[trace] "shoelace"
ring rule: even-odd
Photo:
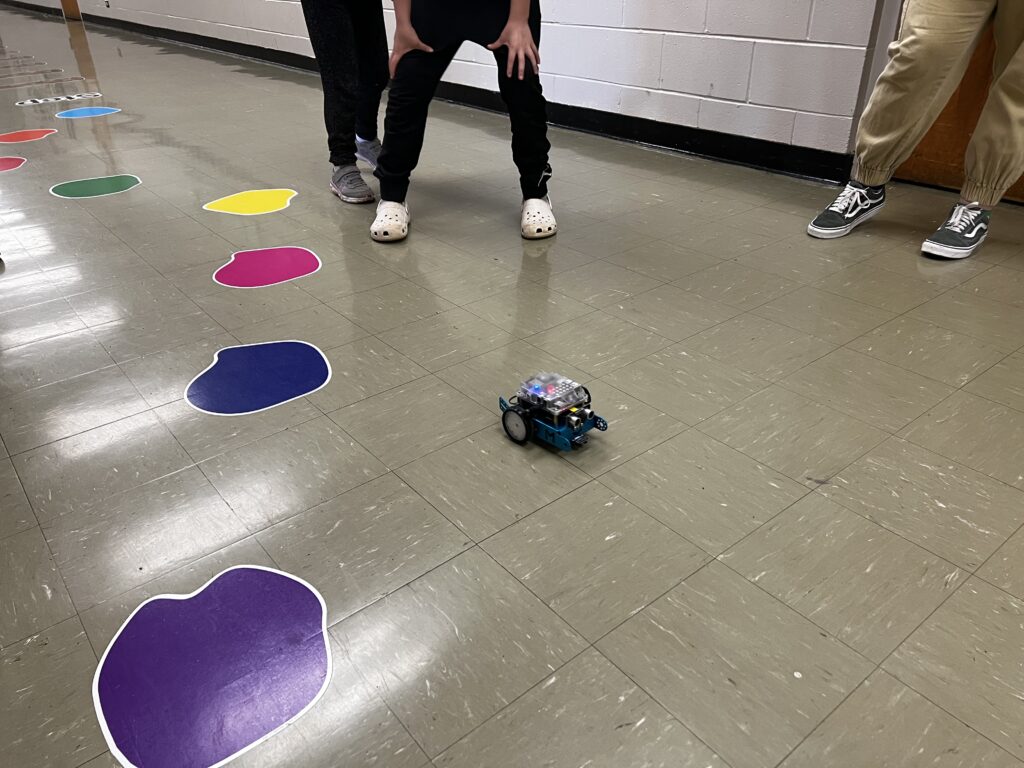
[[[870,205],[871,199],[867,194],[865,189],[858,188],[848,184],[835,201],[829,206],[829,210],[842,214],[845,214],[850,207],[855,203],[862,205]]]
[[[963,204],[957,204],[954,208],[952,215],[946,223],[945,228],[962,235],[968,228],[973,226],[982,213],[981,208],[976,208]]]

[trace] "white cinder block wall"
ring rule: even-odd
[[[545,23],[542,44],[542,72],[550,101],[824,150],[847,152],[866,67],[872,66],[874,20],[879,6],[892,0],[541,0]],[[83,12],[307,55],[311,53],[298,0],[108,0],[79,0]],[[495,74],[489,51],[466,45],[446,76],[452,82],[495,89]],[[881,29],[883,47],[892,37],[892,29]],[[393,14],[388,8],[388,26],[393,28]],[[38,4],[52,5],[52,0],[38,0]]]

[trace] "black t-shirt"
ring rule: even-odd
[[[510,11],[510,0],[411,0],[411,17],[413,26],[422,41],[436,49],[467,40],[486,46],[497,39],[507,23]],[[540,19],[540,0],[531,0],[529,21],[535,35],[539,39]]]

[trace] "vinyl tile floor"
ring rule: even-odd
[[[967,262],[924,260],[916,246],[945,215],[953,195],[896,184],[886,214],[841,242],[811,241],[802,228],[835,191],[829,186],[552,128],[558,237],[534,244],[519,239],[517,185],[504,117],[438,102],[410,201],[415,220],[407,243],[380,246],[367,238],[373,207],[344,205],[330,195],[318,80],[314,75],[123,33],[2,9],[0,58],[16,69],[41,60],[64,70],[31,87],[0,89],[0,131],[58,127],[56,136],[3,149],[29,162],[0,176],[0,754],[18,768],[113,766],[89,690],[98,659],[129,612],[151,595],[189,592],[230,565],[272,566],[304,578],[325,596],[335,672],[327,694],[308,715],[239,760],[239,765],[372,768],[643,768],[1023,768],[1024,747],[1024,210],[1007,205],[996,211],[991,240]],[[225,347],[285,339],[314,343],[329,359],[334,376],[324,389],[267,411],[229,418],[199,413],[182,398],[187,384]],[[587,384],[611,428],[571,455],[509,442],[501,432],[496,401],[536,370],[558,370]],[[275,287],[236,290],[210,278],[234,251],[288,245],[317,252],[321,271]],[[241,218],[202,210],[204,202],[252,188],[293,188],[288,209]],[[47,193],[60,181],[132,173],[143,183],[117,196],[67,200]],[[15,107],[19,98],[92,91],[102,99]],[[120,107],[108,118],[54,120],[60,107]]]

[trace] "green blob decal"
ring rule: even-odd
[[[61,183],[51,187],[50,192],[55,196],[74,199],[104,196],[124,192],[140,184],[141,180],[138,176],[127,174],[76,180]]]

